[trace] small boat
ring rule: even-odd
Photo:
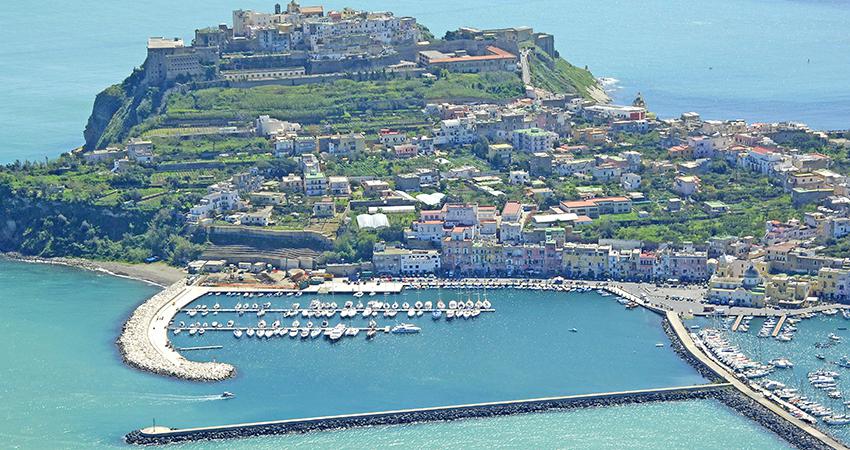
[[[361,291],[357,291],[359,292],[355,292],[353,295],[355,298],[359,298],[364,296],[364,293]]]
[[[825,360],[825,356],[824,356],[820,354],[816,354],[815,357],[819,360]]]
[[[395,326],[390,330],[394,334],[409,334],[418,333],[422,330],[420,328],[412,324],[406,323],[402,323]]]
[[[252,337],[255,335],[255,331],[253,328],[249,328],[246,332],[247,337]]]
[[[665,345],[662,343],[657,343],[656,342],[655,347],[660,348],[664,347]]]
[[[575,333],[579,332],[578,331],[578,329],[574,328],[572,328],[568,331]]]
[[[235,397],[235,394],[234,394],[230,392],[226,391],[221,394],[221,398],[224,399],[230,399]]]
[[[242,330],[238,329],[237,329],[233,331],[233,334],[236,339],[241,338],[243,334]]]
[[[438,320],[441,318],[442,314],[442,313],[439,309],[432,311],[432,319],[434,320]]]

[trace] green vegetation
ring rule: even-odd
[[[120,142],[126,138],[131,128],[154,114],[159,107],[162,100],[162,93],[158,87],[148,87],[141,84],[144,77],[144,70],[137,69],[121,83],[110,86],[96,96],[92,112],[84,131],[85,143],[85,149],[90,150],[107,147],[105,146]]]
[[[576,93],[586,98],[590,98],[590,91],[599,87],[597,81],[589,71],[574,66],[562,58],[553,58],[538,47],[532,46],[528,57],[533,85],[551,92],[567,94]]]
[[[326,125],[334,130],[373,132],[381,128],[420,129],[428,126],[420,110],[428,100],[458,98],[484,100],[504,100],[521,96],[524,88],[516,74],[495,72],[479,74],[443,74],[437,81],[422,78],[356,81],[352,80],[339,80],[335,82],[296,86],[263,86],[251,88],[211,88],[171,94],[166,101],[161,121],[171,124],[205,122],[222,124],[233,121],[248,121],[260,115],[270,115],[277,118],[301,123]],[[158,119],[142,125],[139,130],[155,126]]]

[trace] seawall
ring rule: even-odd
[[[165,444],[187,441],[240,438],[267,435],[289,434],[372,426],[393,425],[499,416],[563,409],[610,406],[623,404],[710,398],[720,397],[729,387],[729,383],[704,385],[569,396],[451,406],[332,416],[185,429],[171,429],[163,427],[149,428],[133,431],[124,437],[128,443],[142,445]]]
[[[235,375],[235,366],[216,362],[199,362],[187,360],[172,348],[168,336],[168,324],[179,310],[206,292],[205,288],[189,286],[182,280],[169,286],[149,299],[137,308],[125,323],[116,343],[125,362],[129,365],[138,369],[172,377],[195,381],[220,381]]]
[[[746,382],[739,379],[722,365],[700,349],[691,337],[678,315],[673,312],[666,312],[663,328],[670,338],[674,350],[698,371],[709,379],[725,381],[733,388],[716,397],[728,406],[772,431],[797,448],[806,449],[846,449],[847,447],[829,435],[818,429],[793,417],[786,411],[749,387]]]

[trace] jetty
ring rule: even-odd
[[[564,396],[422,408],[318,417],[191,428],[171,428],[160,426],[139,429],[126,435],[125,439],[129,444],[146,445],[165,444],[188,441],[299,433],[360,427],[452,420],[480,417],[491,417],[551,410],[615,405],[639,402],[674,401],[691,399],[714,398],[731,388],[729,383],[715,383],[711,384]]]
[[[777,337],[779,334],[787,318],[787,315],[782,315],[784,316],[781,316],[772,332],[772,337]]]
[[[704,348],[701,343],[697,343],[685,327],[677,313],[673,312],[665,312],[665,325],[669,327],[671,338],[679,347],[680,355],[702,373],[707,373],[731,385],[740,395],[735,398],[726,397],[722,399],[726,404],[778,434],[798,448],[819,448],[848,449],[843,444],[814,426],[794,417],[779,405],[769,400],[761,393],[750,387],[746,380],[740,379]]]
[[[122,357],[126,363],[141,370],[193,381],[220,381],[235,375],[235,367],[229,364],[214,362],[201,362],[188,360],[172,347],[169,341],[168,330],[169,323],[179,310],[209,292],[209,288],[188,285],[182,280],[168,287],[146,301],[135,310],[125,324],[117,342]]]
[[[738,315],[735,320],[735,321],[732,326],[731,331],[737,331],[742,322],[744,315]]]

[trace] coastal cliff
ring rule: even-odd
[[[121,83],[110,86],[96,96],[92,110],[83,134],[85,139],[84,149],[91,150],[102,148],[119,142],[126,138],[131,129],[153,114],[159,106],[162,96],[158,87],[146,86],[144,82],[144,70],[137,69]]]

